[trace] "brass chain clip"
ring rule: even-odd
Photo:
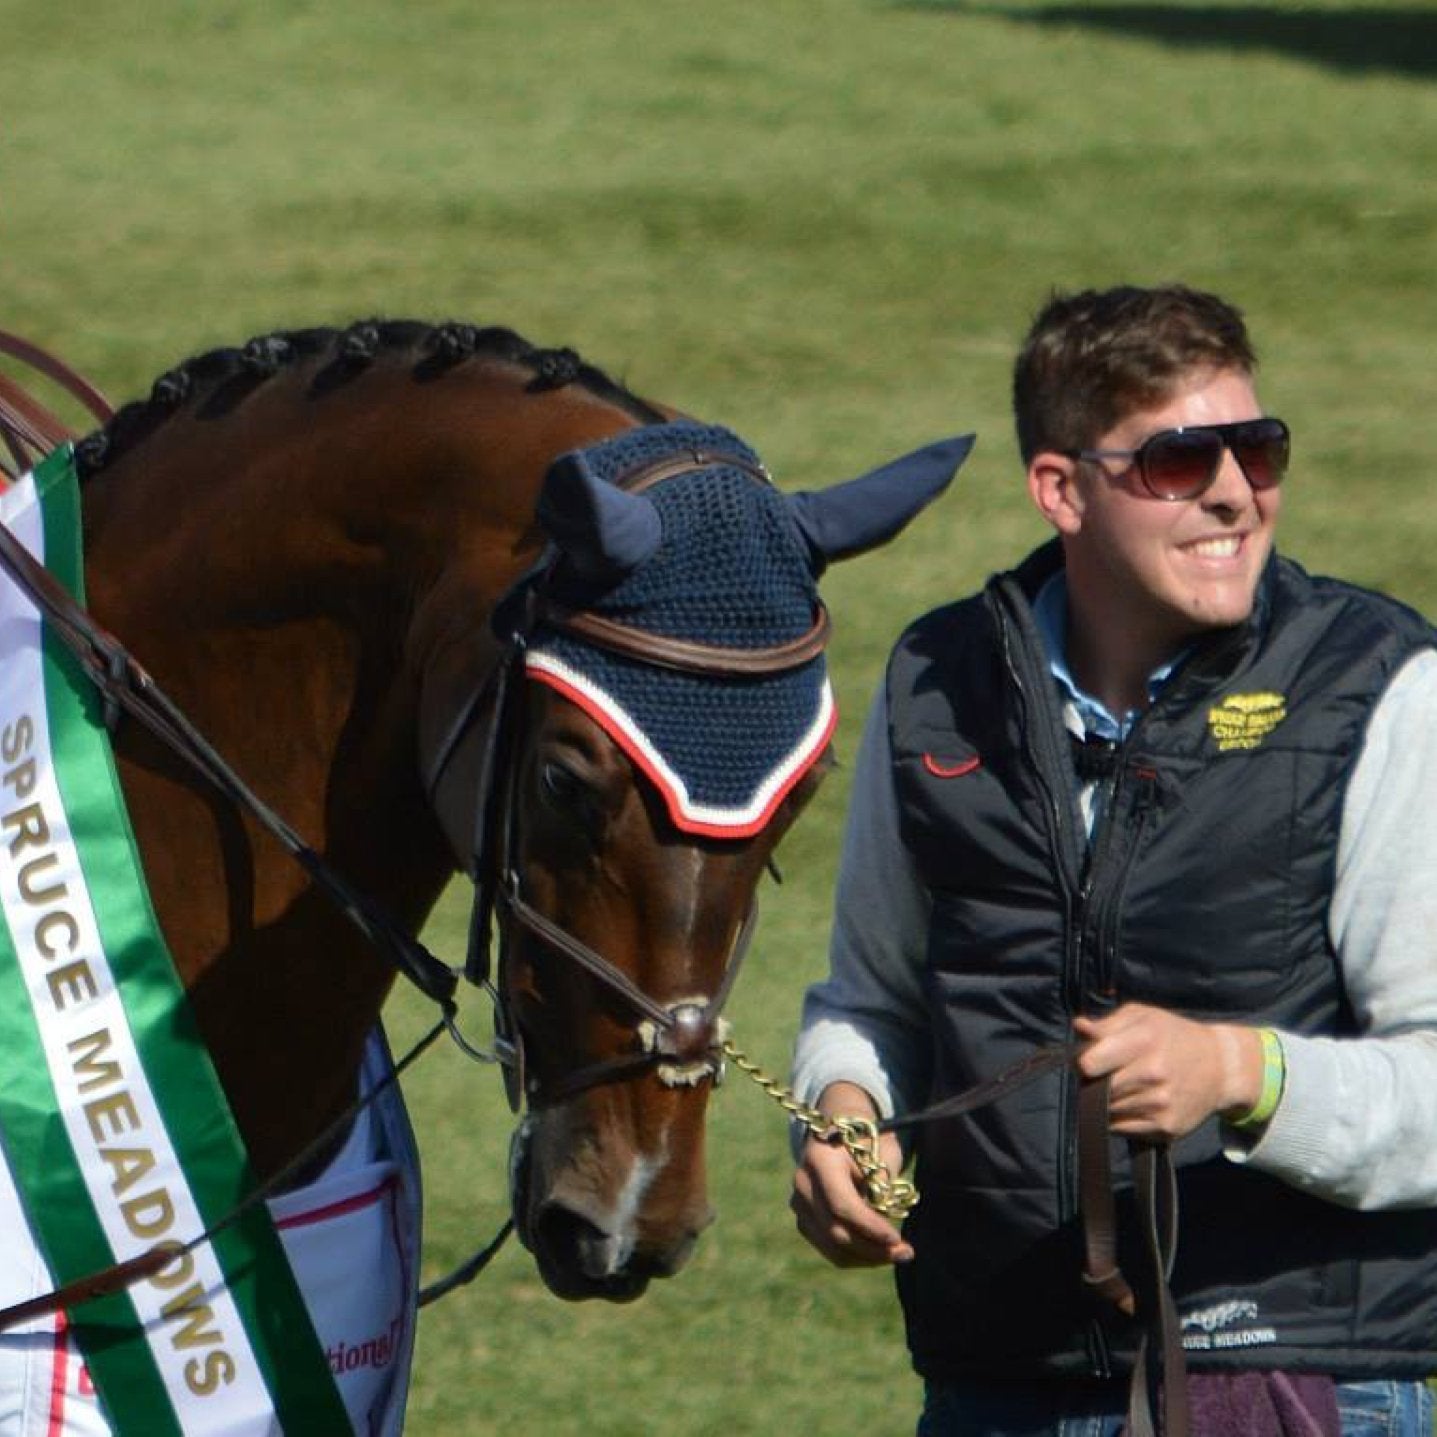
[[[878,1127],[872,1120],[856,1117],[832,1118],[798,1099],[792,1091],[767,1075],[727,1038],[721,1042],[722,1055],[756,1083],[784,1110],[822,1141],[841,1143],[860,1171],[866,1200],[875,1210],[894,1221],[901,1221],[917,1204],[920,1195],[911,1181],[891,1173],[880,1157]]]

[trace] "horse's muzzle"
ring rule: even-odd
[[[652,1279],[672,1277],[685,1266],[712,1214],[706,1210],[701,1221],[681,1229],[662,1245],[638,1241],[636,1215],[571,1194],[533,1192],[532,1118],[518,1128],[511,1146],[511,1196],[516,1232],[535,1260],[543,1282],[556,1296],[573,1301],[597,1298],[616,1303],[632,1301],[643,1294]]]

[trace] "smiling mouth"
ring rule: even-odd
[[[1236,557],[1243,545],[1243,537],[1239,535],[1229,535],[1200,540],[1184,546],[1187,552],[1201,558],[1225,559]]]

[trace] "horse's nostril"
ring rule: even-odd
[[[536,1236],[541,1247],[553,1261],[590,1279],[602,1280],[621,1271],[629,1246],[579,1213],[561,1204],[552,1203],[545,1206],[538,1218]]]

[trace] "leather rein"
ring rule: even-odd
[[[76,437],[70,428],[8,375],[0,371],[0,439],[9,457],[0,458],[0,488],[6,475],[16,478],[59,444]],[[105,423],[115,412],[106,397],[84,377],[43,348],[8,331],[0,330],[0,352],[22,362],[55,384],[85,407],[98,422]]]

